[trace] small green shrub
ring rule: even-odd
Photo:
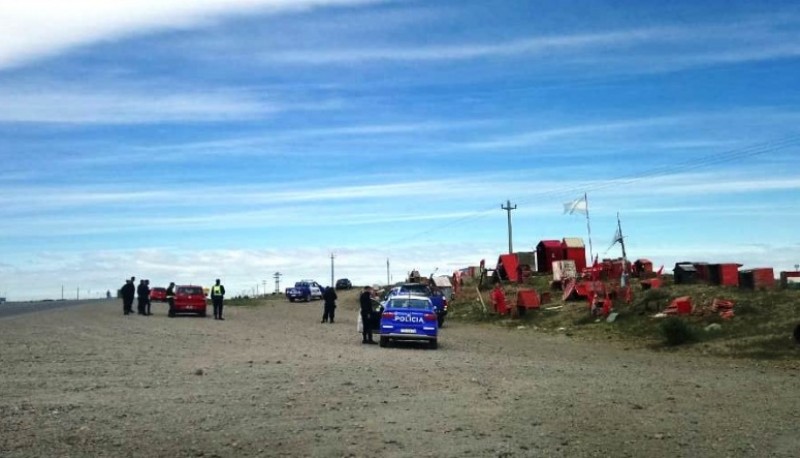
[[[693,328],[680,318],[674,317],[667,318],[660,324],[659,329],[665,340],[665,343],[670,346],[675,346],[697,341],[697,336]]]

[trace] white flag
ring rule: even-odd
[[[588,214],[588,207],[587,202],[585,196],[574,200],[573,202],[564,203],[564,214],[573,214],[578,213],[586,215]]]

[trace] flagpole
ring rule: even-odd
[[[627,276],[627,258],[625,246],[624,237],[621,228],[621,224],[619,216],[619,212],[617,212],[618,229],[619,239],[621,245],[622,253],[623,264],[622,266],[623,270],[622,274],[623,278],[623,286],[627,285],[627,282],[625,280]]]
[[[587,193],[584,193],[584,200],[586,204],[586,213],[587,229],[589,246],[590,254],[590,260],[592,263],[594,259],[593,252],[591,234],[589,214],[589,210],[588,199]]]

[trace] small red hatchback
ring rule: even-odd
[[[170,311],[169,316],[173,318],[176,314],[193,313],[205,318],[206,313],[207,306],[206,299],[202,286],[181,285],[175,287],[174,309]]]
[[[166,288],[160,287],[153,287],[150,292],[150,300],[154,302],[157,301],[162,302],[166,302]]]

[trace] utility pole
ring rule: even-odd
[[[266,280],[264,280],[262,281],[263,289],[263,295],[266,296],[267,294]]]
[[[387,282],[387,286],[391,285],[390,276],[390,262],[388,257],[386,261]]]
[[[80,287],[77,287],[76,296],[76,300],[79,300],[80,298]]]
[[[64,286],[62,283],[61,288],[61,299],[64,300]]]
[[[276,294],[280,294],[280,277],[283,275],[279,272],[274,272],[273,277],[275,280],[275,292]]]
[[[517,208],[516,204],[512,207],[509,199],[504,207],[501,203],[501,209],[507,211],[508,229],[508,234],[509,254],[513,254],[512,237],[512,230],[511,215],[511,211]]]
[[[331,253],[330,257],[331,261],[331,281],[330,285],[331,287],[335,287],[334,280],[334,260],[335,256],[334,253]]]

